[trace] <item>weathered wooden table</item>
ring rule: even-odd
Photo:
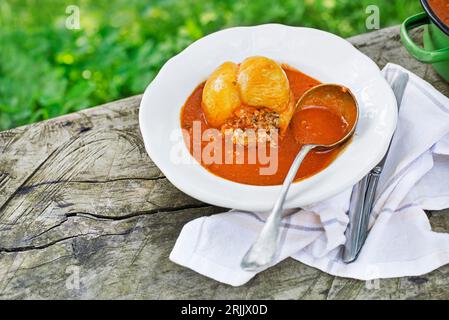
[[[170,262],[168,256],[183,225],[194,218],[223,211],[191,198],[174,188],[149,158],[144,149],[138,123],[138,109],[141,96],[137,96],[55,119],[0,133],[0,298],[131,298],[168,299],[179,298],[244,299],[249,298],[304,299],[427,298],[449,298],[449,265],[424,276],[381,280],[378,289],[368,289],[364,282],[334,277],[289,259],[262,273],[244,286],[236,288],[221,284]],[[430,67],[419,63],[409,56],[401,45],[397,26],[349,39],[352,43],[383,67],[388,61],[401,64],[426,79],[448,96],[449,85],[443,82]],[[430,214],[432,225],[436,231],[449,231],[449,217],[442,212]]]

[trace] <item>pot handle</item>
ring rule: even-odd
[[[449,60],[449,48],[440,49],[438,50],[428,51],[414,43],[409,34],[409,31],[417,27],[431,23],[428,15],[424,12],[422,12],[406,19],[401,26],[400,34],[403,43],[408,52],[414,57],[418,60],[425,63],[434,63]]]

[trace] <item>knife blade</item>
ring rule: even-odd
[[[356,260],[360,251],[363,246],[368,234],[368,229],[369,219],[374,203],[375,196],[379,179],[390,150],[391,144],[390,140],[390,144],[385,155],[379,163],[361,180],[354,186],[351,196],[349,211],[349,224],[345,234],[346,240],[343,252],[343,262],[348,263]],[[390,69],[384,74],[385,78],[390,85],[397,101],[398,113],[400,108],[404,92],[406,88],[409,78],[409,74],[403,71]]]

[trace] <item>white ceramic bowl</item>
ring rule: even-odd
[[[280,186],[254,186],[241,184],[226,180],[210,173],[194,160],[189,163],[175,163],[172,158],[174,153],[193,160],[183,142],[173,139],[180,127],[180,111],[183,105],[196,86],[206,79],[216,67],[225,61],[241,62],[247,57],[255,55],[263,55],[282,63],[286,63],[323,82],[338,83],[350,88],[359,102],[360,116],[355,135],[351,143],[330,166],[318,174],[292,185],[285,204],[286,208],[300,207],[326,199],[339,193],[353,185],[365,175],[380,161],[387,149],[397,122],[397,108],[394,95],[375,63],[345,40],[332,34],[314,29],[271,24],[252,27],[240,27],[228,29],[211,34],[197,41],[167,62],[156,77],[147,88],[142,99],[139,118],[141,130],[147,152],[153,161],[176,187],[191,196],[205,202],[219,206],[244,210],[264,211],[270,210],[280,191]]]

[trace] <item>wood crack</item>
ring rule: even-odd
[[[26,194],[32,191],[36,188],[42,186],[58,184],[103,184],[116,182],[123,181],[154,181],[166,179],[166,176],[157,176],[159,177],[145,178],[136,177],[132,178],[121,178],[102,180],[64,180],[46,181],[34,184],[27,186],[24,185],[17,189],[16,193],[21,195]]]
[[[65,217],[85,216],[97,219],[104,220],[108,220],[119,221],[146,215],[150,215],[160,213],[165,213],[181,211],[189,209],[193,209],[206,208],[208,207],[213,208],[214,206],[207,204],[203,203],[198,205],[187,205],[176,207],[165,207],[148,210],[142,211],[138,211],[128,214],[120,216],[110,216],[98,214],[87,212],[75,212],[67,213]]]
[[[94,236],[97,238],[102,237],[113,236],[117,236],[128,235],[131,231],[131,229],[121,233],[108,233],[104,234],[90,233],[79,234],[71,236],[60,238],[45,244],[36,246],[34,245],[7,248],[3,247],[0,247],[0,253],[10,253],[21,252],[45,249],[61,242],[79,237]]]
[[[13,198],[17,195],[17,191],[28,183],[34,176],[47,162],[57,151],[58,153],[58,148],[57,148],[51,152],[31,173],[24,181],[19,187],[16,191],[11,194],[0,207],[0,214],[3,210]]]
[[[77,217],[85,217],[92,218],[96,220],[102,220],[119,221],[138,217],[146,215],[150,215],[160,213],[176,212],[189,209],[206,208],[213,208],[213,206],[206,204],[201,204],[197,205],[187,205],[174,208],[169,207],[132,213],[124,216],[114,217],[96,214],[88,212],[74,212],[65,214],[65,218],[61,222],[28,239],[30,240],[35,239],[52,230],[53,230],[67,222],[70,218]],[[108,236],[114,236],[127,235],[133,232],[134,228],[133,228],[121,233],[107,233],[103,234],[93,233],[84,233],[60,238],[41,245],[32,245],[13,247],[0,247],[0,253],[8,253],[28,251],[45,249],[58,243],[78,237],[93,236],[99,237]]]

